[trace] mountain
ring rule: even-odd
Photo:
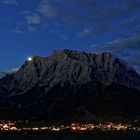
[[[45,57],[33,56],[32,60],[27,60],[16,73],[10,74],[5,76],[4,78],[0,79],[0,112],[1,110],[0,118],[9,119],[35,119],[58,120],[79,120],[110,119],[120,118],[135,119],[140,119],[140,111],[139,107],[140,103],[140,76],[129,66],[124,62],[110,53],[105,52],[100,54],[94,54],[70,50],[60,50],[58,51],[54,51],[51,56]]]
[[[14,69],[10,70],[1,70],[0,73],[0,79],[4,77],[8,74],[11,74],[16,72],[17,70],[18,69]]]
[[[4,77],[7,73],[5,72],[0,72],[0,79]]]

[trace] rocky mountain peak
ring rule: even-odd
[[[103,116],[106,111],[107,117],[118,116],[125,116],[130,117],[134,115],[140,114],[139,104],[140,102],[140,90],[136,90],[140,88],[140,77],[135,71],[132,67],[128,66],[125,62],[111,54],[112,53],[105,52],[98,54],[94,54],[78,51],[68,50],[64,50],[54,51],[50,56],[46,57],[42,57],[34,55],[33,57],[25,61],[25,62],[18,71],[12,74],[6,76],[0,80],[0,110],[1,112],[0,117],[23,119],[41,118],[43,117],[48,120],[62,119],[62,120],[66,119],[75,115],[75,112],[79,112],[79,108],[84,108],[85,111],[101,117]]]
[[[97,63],[99,60],[105,59],[103,60],[112,59],[116,57],[111,54],[112,53],[107,52],[103,52],[103,53],[96,55],[98,54],[87,53],[83,51],[79,51],[73,50],[63,49],[65,50],[57,50],[53,51],[52,55],[50,56],[52,57],[59,60],[64,60],[71,59],[79,61],[88,62],[93,62],[96,58]]]
[[[25,65],[29,64],[30,65],[36,63],[47,61],[53,62],[55,61],[59,62],[60,61],[64,61],[69,59],[78,60],[76,61],[92,62],[96,59],[97,63],[100,61],[107,61],[115,59],[116,57],[112,55],[112,54],[108,52],[104,52],[100,54],[96,55],[98,54],[87,53],[83,51],[79,51],[73,50],[64,49],[62,50],[54,50],[50,56],[46,57],[42,57],[35,55],[32,56],[32,60],[31,61],[27,60],[26,59]]]
[[[10,92],[7,93],[12,93],[11,95],[15,94],[15,90],[12,90],[16,88],[16,92],[21,91],[27,90],[33,87],[37,84],[42,85],[52,86],[58,83],[63,83],[67,81],[68,81],[73,84],[78,83],[85,83],[91,81],[98,81],[104,84],[108,84],[115,83],[124,85],[130,87],[135,88],[139,88],[140,86],[140,76],[129,66],[121,60],[110,53],[106,52],[104,52],[100,54],[93,54],[84,52],[69,50],[66,49],[64,50],[53,51],[52,55],[51,55],[47,57],[42,57],[34,55],[31,60],[26,60],[25,62],[17,72],[11,75],[9,75],[4,78],[0,80],[1,87],[7,88],[5,89]]]

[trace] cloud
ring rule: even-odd
[[[96,10],[92,13],[92,18],[91,18],[93,22],[100,22],[112,20],[124,17],[125,16],[125,12],[123,10],[116,8],[104,8]]]
[[[33,31],[39,28],[45,27],[49,27],[47,25],[51,24],[55,25],[55,23],[63,24],[63,25],[67,24],[68,26],[73,25],[84,25],[84,27],[88,27],[78,33],[79,38],[86,38],[90,37],[94,35],[99,35],[110,30],[108,27],[109,25],[115,33],[116,30],[118,26],[122,26],[121,24],[126,24],[128,25],[124,27],[130,26],[133,28],[138,23],[139,25],[139,21],[128,21],[133,23],[126,23],[122,21],[126,21],[131,18],[132,14],[139,11],[140,9],[140,5],[138,0],[117,0],[113,1],[107,0],[98,0],[100,1],[94,0],[40,0],[34,11],[23,11],[25,17],[26,27],[29,31]],[[89,27],[96,27],[97,24],[101,25],[100,26],[96,28],[92,29],[89,29]],[[117,27],[113,28],[115,24],[120,20],[120,24],[116,25]],[[112,25],[109,24],[111,23]]]
[[[140,33],[137,33],[129,37],[120,37],[110,42],[106,42],[101,44],[92,44],[91,46],[94,52],[100,52],[104,51],[111,52],[116,55],[122,58],[128,62],[128,63],[138,69],[137,70],[139,73],[140,71],[140,64],[139,66],[140,62]]]
[[[69,40],[69,37],[67,35],[63,34],[62,34],[57,37],[65,41]]]
[[[99,24],[99,25],[95,27],[91,27],[91,26],[84,29],[78,33],[78,37],[83,39],[86,38],[84,39],[88,38],[101,35],[109,31],[109,29],[106,25],[102,24]]]
[[[21,68],[12,68],[11,72],[16,72]]]
[[[32,32],[36,31],[36,27],[35,27],[31,25],[27,25],[27,31]]]
[[[51,32],[50,30],[50,33],[56,36],[58,36],[56,37],[65,41],[69,40],[69,37],[65,34],[63,34],[57,31],[52,30]]]
[[[136,28],[134,27],[140,26],[140,17],[134,17],[136,18],[131,18],[123,23],[121,23],[120,27],[124,29],[124,28],[128,29],[129,28]]]
[[[9,31],[20,35],[25,33],[25,29],[23,29],[23,25],[24,27],[23,23],[18,23],[14,29],[13,29]]]
[[[40,27],[44,26],[45,23],[46,25],[49,19],[50,18],[57,17],[59,12],[55,6],[56,5],[52,4],[50,0],[41,0],[34,11],[35,12],[29,12],[31,11],[25,12],[27,11],[23,12],[25,14],[25,18],[27,26],[27,29],[29,29],[29,31],[32,31],[32,28],[34,31],[36,27],[37,28],[39,25]]]
[[[87,9],[86,10],[90,8],[94,8],[97,4],[98,3],[100,3],[105,0],[96,1],[98,0],[79,0],[81,1],[77,0],[70,0],[72,1],[66,0],[62,0],[68,2],[70,5],[70,3],[80,7],[83,8]]]
[[[2,0],[2,4],[13,5],[18,5],[18,2],[20,1],[16,0]]]
[[[67,0],[41,0],[37,7],[36,7],[35,11],[32,15],[28,15],[31,17],[35,15],[40,15],[42,19],[42,21],[45,20],[47,21],[53,19],[59,19],[60,22],[71,23],[80,23],[82,20],[82,23],[94,23],[106,21],[116,19],[124,16],[125,14],[123,10],[123,9],[118,8],[114,7],[96,8],[96,4],[102,4],[103,1],[107,1],[105,0],[99,0],[101,1],[93,0],[80,0],[82,1],[76,0],[69,1]],[[64,8],[67,7],[69,8]],[[79,9],[78,7],[79,5]],[[86,14],[83,14],[84,13]]]
[[[116,20],[122,18],[124,19],[126,17],[137,9],[138,9],[139,5],[137,1],[136,3],[136,0],[116,0],[119,6],[120,7],[116,7],[110,4],[110,6],[106,6],[102,7],[101,5],[104,5],[104,3],[112,3],[108,0],[99,0],[101,1],[93,0],[70,0],[72,1],[66,0],[41,0],[37,7],[36,6],[35,12],[32,16],[35,14],[37,14],[41,15],[42,19],[42,21],[45,20],[47,21],[53,19],[59,20],[59,22],[71,23],[75,23],[92,24],[105,22],[106,23],[111,20]]]
[[[139,51],[140,53],[140,34],[135,34],[135,35],[128,37],[120,37],[110,42],[106,42],[101,44],[93,44],[92,47],[94,49],[97,51],[110,51],[116,54],[119,54],[125,51],[126,50],[131,50],[132,52],[137,51]]]
[[[24,34],[25,32],[21,30],[17,29],[14,29],[10,31],[17,34]]]
[[[101,1],[93,0],[70,0],[72,1],[66,0],[40,0],[39,4],[37,6],[33,15],[29,15],[29,16],[33,16],[37,14],[37,15],[41,15],[42,19],[48,20],[49,20],[53,18],[59,18],[60,22],[62,20],[67,23],[69,22],[71,23],[75,23],[74,21],[78,22],[84,21],[82,22],[88,23],[107,22],[108,20],[112,20],[120,18],[127,16],[130,11],[132,12],[139,8],[139,3],[135,0],[116,0],[119,6],[119,7],[112,6],[114,5],[106,6],[102,7],[101,5],[104,5],[104,3],[112,3],[108,0],[99,0]]]
[[[37,14],[32,14],[34,15],[27,15],[26,18],[28,24],[40,24],[42,20],[41,16]]]
[[[89,28],[86,28],[78,34],[78,37],[82,38],[86,38],[91,37],[94,33],[94,31],[92,27],[87,27]]]
[[[125,6],[124,9],[127,13],[133,12],[139,10],[140,10],[140,1],[138,0],[117,0]]]
[[[55,3],[54,3],[49,0],[42,0],[39,4],[36,10],[37,11],[44,17],[48,17],[46,18],[52,17],[56,17],[60,15],[61,13],[61,8],[59,2],[55,1]]]

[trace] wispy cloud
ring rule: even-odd
[[[117,0],[124,5],[124,9],[126,13],[130,13],[135,11],[140,10],[140,1],[138,0]]]
[[[139,73],[140,71],[140,64],[139,66],[140,62],[140,33],[137,33],[129,37],[120,37],[110,42],[106,42],[101,44],[92,44],[91,46],[94,52],[99,52],[104,51],[111,52],[116,55],[126,60],[128,63],[138,69],[137,70]]]
[[[123,29],[137,28],[135,27],[140,26],[140,17],[134,17],[132,18],[131,18],[127,20],[126,20],[122,23],[121,23],[119,27]]]
[[[22,30],[17,29],[14,29],[10,31],[17,34],[22,34],[26,33]]]
[[[61,6],[59,2],[55,1],[55,3],[54,3],[49,0],[42,0],[39,4],[36,10],[37,11],[44,17],[48,17],[46,18],[52,17],[56,17],[60,15],[61,13]]]
[[[109,28],[103,24],[99,24],[98,26],[92,27],[92,26],[85,28],[81,31],[78,33],[78,37],[84,39],[88,38],[93,37],[104,34],[105,32],[109,31]]]
[[[27,23],[32,25],[33,24],[41,24],[42,19],[41,16],[35,13],[36,14],[31,15],[27,15],[26,17]]]
[[[134,12],[140,8],[140,3],[135,0],[116,0],[116,1],[120,6],[120,8],[112,6],[104,7],[99,7],[104,3],[111,3],[111,1],[107,0],[99,0],[101,1],[93,0],[70,0],[72,1],[66,0],[40,0],[40,1],[35,10],[27,15],[26,14],[26,18],[27,24],[32,24],[32,26],[38,24],[44,24],[44,22],[47,22],[53,19],[58,20],[59,18],[59,22],[71,23],[77,23],[90,24],[103,23],[103,22],[107,24],[109,20],[116,20],[122,18],[124,19],[126,17],[133,12]],[[67,7],[69,8],[64,8]]]
[[[9,31],[17,34],[24,34],[25,33],[25,29],[22,28],[24,27],[23,23],[18,23],[14,29],[13,29]]]
[[[91,37],[94,33],[93,27],[89,27],[87,28],[86,28],[78,34],[78,37],[82,38],[86,38]]]
[[[50,23],[54,25],[58,23],[66,25],[74,25],[78,26],[79,24],[84,26],[83,30],[79,31],[78,36],[78,37],[83,38],[87,38],[95,35],[99,35],[110,30],[108,27],[110,23],[112,23],[111,27],[114,33],[116,31],[118,26],[125,26],[125,28],[131,26],[132,28],[138,25],[139,23],[139,19],[135,19],[130,21],[129,20],[127,24],[122,21],[127,21],[129,16],[130,20],[131,19],[131,15],[136,12],[140,11],[140,1],[136,0],[117,0],[113,1],[107,0],[98,0],[100,1],[94,0],[44,0],[39,0],[35,8],[30,11],[26,9],[25,11],[22,11],[22,16],[24,16],[24,18],[26,25],[26,30],[30,32],[42,27],[48,27],[47,25]],[[3,3],[15,4],[19,1],[17,0],[3,0]],[[112,28],[115,24],[119,19],[120,21],[120,25],[115,25],[117,26],[116,28]],[[97,24],[101,25],[100,26],[96,28]],[[118,3],[115,5],[114,7],[114,3]],[[89,28],[92,27],[94,28]]]
[[[12,5],[18,5],[19,1],[17,0],[1,0],[2,5],[3,4]]]
[[[63,34],[57,31],[52,30],[51,32],[50,30],[50,33],[56,36],[58,36],[56,37],[65,41],[69,40],[69,37],[65,34]]]
[[[11,72],[12,70],[12,72],[16,72],[20,69],[18,68],[12,68]]]

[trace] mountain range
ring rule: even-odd
[[[0,70],[0,79],[6,76],[6,74],[11,74],[15,73],[18,69],[15,69],[15,68],[11,70]]]
[[[59,121],[84,121],[107,120],[125,120],[140,119],[140,76],[133,68],[129,66],[123,61],[110,53],[106,52],[98,54],[86,53],[86,52],[71,50],[64,49],[55,51],[48,57],[33,56],[31,61],[27,60],[25,62],[18,71],[12,74],[8,74],[0,80],[0,119],[11,119],[15,120],[24,119],[38,120]]]

